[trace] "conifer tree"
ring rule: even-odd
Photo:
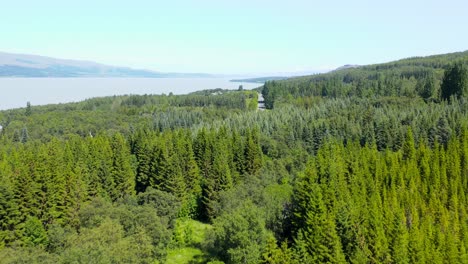
[[[201,184],[201,178],[200,171],[195,158],[192,146],[192,141],[191,136],[189,131],[181,132],[182,140],[180,147],[181,157],[183,161],[182,167],[183,165],[182,171],[183,171],[186,189],[185,191],[187,195],[187,210],[189,215],[195,215],[197,210],[198,204],[200,200],[202,191]]]
[[[112,195],[113,199],[121,198],[130,195],[134,194],[135,186],[135,177],[133,169],[130,162],[131,162],[130,150],[126,141],[123,136],[119,132],[112,137],[111,141],[112,157],[112,161],[111,176],[115,185],[115,189]]]
[[[66,171],[66,162],[64,159],[64,153],[62,145],[58,140],[52,140],[43,154],[45,154],[44,160],[46,161],[45,166],[45,170],[40,172],[42,177],[45,177],[42,184],[42,188],[46,192],[42,195],[45,195],[47,200],[45,205],[47,209],[43,210],[46,212],[42,219],[46,224],[53,224],[51,223],[63,224],[67,222],[66,205],[66,176],[68,176],[68,171]]]
[[[133,153],[136,157],[137,163],[135,186],[137,193],[144,192],[150,184],[149,180],[151,172],[150,173],[151,167],[151,159],[152,147],[149,142],[150,135],[145,135],[142,131],[138,131],[133,140]]]
[[[73,227],[77,227],[79,223],[78,215],[82,205],[88,198],[85,179],[86,171],[86,162],[84,157],[85,153],[78,153],[85,150],[79,140],[73,139],[73,143],[69,142],[66,144],[64,157],[67,174],[66,179],[66,190],[65,207],[66,205],[68,223]],[[76,145],[75,153],[73,153],[74,149],[72,145]]]
[[[14,201],[14,197],[12,192],[10,188],[4,178],[0,183],[0,248],[9,243],[13,241],[15,237],[14,231],[16,224],[17,226],[18,209]]]
[[[392,252],[392,256],[393,262],[398,263],[409,263],[410,259],[408,249],[409,239],[409,235],[405,225],[406,219],[402,212],[398,212],[394,214],[393,225],[393,231],[391,248]]]
[[[322,191],[318,184],[313,183],[309,185],[306,180],[299,189],[296,194],[296,201],[299,201],[299,207],[295,210],[295,214],[299,219],[295,221],[296,228],[298,228],[297,232],[301,234],[303,242],[312,262],[325,263],[345,263],[345,258],[341,247],[341,243],[337,234],[334,219],[325,207],[322,196]],[[302,211],[304,214],[298,213]],[[301,225],[298,223],[304,223]]]
[[[234,168],[233,173],[233,182],[238,183],[240,179],[240,175],[244,175],[244,144],[241,137],[237,131],[233,129],[232,136],[232,144],[231,142],[233,157],[233,164]]]
[[[256,175],[260,169],[262,165],[262,155],[261,150],[259,144],[258,134],[258,130],[255,129],[247,132],[246,138],[246,142],[244,154],[244,169],[245,173],[252,175]]]
[[[465,67],[462,63],[458,62],[448,67],[444,74],[441,86],[441,98],[444,100],[449,100],[451,96],[455,96],[455,97],[459,98],[468,94],[468,73]]]
[[[25,244],[29,246],[44,245],[46,245],[48,240],[46,231],[43,226],[40,220],[36,217],[28,217],[25,223],[25,227],[24,240]]]
[[[409,161],[411,161],[415,159],[415,146],[413,134],[411,127],[408,127],[405,140],[402,151],[403,151],[403,159]]]

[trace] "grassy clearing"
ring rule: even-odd
[[[183,247],[185,248],[180,248],[169,250],[166,262],[168,264],[188,264],[207,263],[209,258],[201,249],[190,247]]]
[[[176,248],[169,250],[166,263],[171,264],[185,264],[207,263],[211,257],[202,251],[202,243],[206,236],[207,231],[212,228],[211,225],[202,223],[191,219],[185,219],[177,221],[175,232],[174,241]]]

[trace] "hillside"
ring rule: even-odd
[[[293,98],[300,98],[314,96],[331,97],[331,98],[355,96],[364,97],[380,96],[415,97],[423,95],[424,99],[437,99],[440,93],[440,85],[444,71],[450,64],[459,61],[468,66],[468,51],[455,53],[422,57],[415,57],[386,63],[341,69],[324,74],[320,74],[295,78],[290,78],[286,80],[274,81],[267,82],[264,86],[266,94],[265,99],[268,106],[272,107],[275,101],[284,101],[289,94]]]
[[[410,59],[285,80],[267,82],[262,90],[270,110],[257,110],[258,91],[205,90],[186,95],[135,95],[94,98],[75,103],[41,106],[29,105],[25,108],[0,111],[0,237],[0,263],[367,263],[466,263],[468,259],[468,72],[465,65],[467,52]],[[432,93],[421,93],[421,86]]]
[[[283,80],[291,77],[277,76],[270,76],[268,77],[262,77],[243,79],[234,79],[229,81],[234,82],[243,82],[260,83],[264,83],[267,81],[279,80]]]
[[[134,69],[126,67],[119,67],[111,66],[89,61],[69,60],[33,55],[16,54],[0,52],[0,77],[133,77],[156,78],[185,78],[214,77],[210,74],[192,73],[168,73]]]

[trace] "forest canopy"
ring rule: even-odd
[[[95,98],[75,103],[41,106],[25,104],[25,108],[0,111],[0,262],[5,263],[398,263],[468,263],[468,257],[468,89],[468,51],[339,70],[324,74],[272,81],[253,91],[206,90],[186,95],[132,95]],[[258,93],[262,93],[268,110],[258,110]]]

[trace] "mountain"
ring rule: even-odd
[[[198,73],[169,73],[152,71],[148,70],[134,69],[127,67],[110,66],[90,61],[86,61],[61,59],[35,55],[17,54],[0,52],[0,77],[129,77],[152,78],[209,78],[214,76],[210,74]]]
[[[357,68],[361,66],[362,65],[345,64],[347,65],[344,65],[340,67],[339,67],[336,69],[334,70],[337,71],[347,69]]]
[[[234,82],[240,82],[257,83],[265,83],[266,81],[283,80],[291,77],[279,76],[270,76],[268,77],[262,77],[243,79],[234,79],[229,81]]]
[[[268,81],[276,81],[285,80],[291,78],[295,78],[305,76],[315,75],[327,72],[329,72],[329,70],[308,70],[310,71],[306,71],[284,72],[278,72],[254,76],[250,76],[246,79],[245,76],[239,76],[243,78],[240,78],[232,79],[229,81],[234,82],[257,83],[264,83]],[[235,77],[240,77],[238,76],[232,76]]]

